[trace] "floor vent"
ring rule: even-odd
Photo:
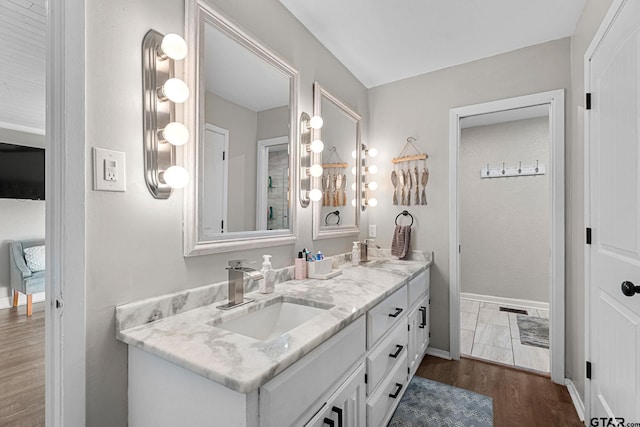
[[[501,311],[520,314],[527,315],[528,315],[528,312],[525,310],[521,309],[517,309],[505,307],[499,307],[500,311]]]

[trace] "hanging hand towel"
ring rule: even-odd
[[[401,259],[405,259],[409,255],[411,243],[411,226],[405,226],[397,225],[394,232],[391,248],[391,255],[399,257]]]

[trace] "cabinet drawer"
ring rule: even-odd
[[[281,426],[299,424],[300,419],[303,415],[309,417],[308,413],[312,408],[320,399],[325,398],[338,386],[337,382],[344,378],[345,374],[358,362],[364,360],[365,346],[365,325],[363,315],[349,326],[291,366],[260,388],[260,412],[261,426]]]
[[[407,289],[405,285],[403,287],[388,297],[372,309],[367,312],[367,348],[371,349],[375,344],[395,323],[401,319],[406,319],[407,309]]]
[[[407,367],[406,351],[403,356],[392,372],[369,400],[367,404],[367,426],[380,426],[388,422],[395,408],[399,402],[405,390],[407,383],[407,378],[406,365]]]
[[[395,364],[399,362],[407,351],[407,328],[405,322],[399,322],[392,330],[389,335],[378,344],[374,350],[367,357],[367,394],[369,397],[383,379],[393,368]]]
[[[421,273],[417,276],[410,280],[408,284],[408,304],[410,308],[413,305],[419,297],[429,290],[429,269],[427,269]]]

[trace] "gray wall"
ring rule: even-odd
[[[533,93],[570,87],[570,40],[566,38],[541,44],[377,87],[369,90],[369,132],[372,136],[371,145],[379,149],[379,174],[378,207],[369,210],[369,223],[377,225],[377,243],[388,248],[392,241],[393,220],[403,207],[391,205],[392,191],[389,177],[392,169],[391,158],[398,155],[408,136],[416,137],[418,146],[429,155],[430,180],[427,189],[428,206],[408,207],[415,218],[413,241],[414,249],[434,250],[435,256],[431,271],[432,325],[432,347],[449,351],[449,167],[449,112],[451,108]]]
[[[298,217],[297,244],[233,253],[187,258],[183,257],[182,234],[183,193],[177,190],[169,200],[155,200],[146,188],[143,175],[141,73],[140,46],[145,34],[151,27],[163,33],[173,32],[184,34],[184,0],[147,0],[114,2],[110,0],[97,0],[86,3],[86,45],[92,47],[86,51],[86,219],[86,324],[87,426],[125,426],[127,422],[127,346],[115,339],[114,307],[120,304],[225,280],[227,260],[240,257],[260,262],[262,253],[272,253],[274,268],[291,265],[298,250],[303,247],[322,251],[329,255],[350,250],[352,238],[322,240],[318,246],[312,240],[312,211],[294,204]],[[221,12],[247,30],[300,71],[299,110],[309,112],[313,111],[312,84],[317,80],[366,117],[367,113],[366,90],[277,0],[250,2],[231,0],[211,0],[212,4]],[[91,150],[94,146],[123,151],[126,155],[127,192],[122,193],[98,192],[90,190],[92,181]]]
[[[290,113],[288,106],[283,106],[261,111],[257,113],[257,139],[259,140],[285,136],[289,136],[289,130],[288,126]]]
[[[519,160],[525,165],[535,164],[536,160],[549,168],[549,117],[536,118],[462,129],[461,135],[459,180],[460,196],[460,242],[463,248],[460,259],[461,291],[485,295],[545,302],[549,302],[550,205],[549,192],[549,174],[530,176],[498,178],[481,178],[480,171],[488,163],[495,168],[503,161],[508,166],[518,165]]]

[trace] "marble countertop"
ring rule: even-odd
[[[126,313],[141,312],[139,302],[117,308],[117,338],[123,342],[167,360],[238,392],[247,393],[255,390],[373,307],[431,264],[430,258],[424,261],[403,261],[387,259],[374,259],[364,266],[353,266],[346,264],[339,266],[343,274],[328,280],[311,279],[286,281],[278,284],[273,294],[248,293],[244,297],[255,298],[254,302],[226,311],[216,309],[220,302],[212,303],[160,318],[145,314],[147,323],[137,324],[123,320]],[[261,341],[220,329],[216,325],[241,316],[279,301],[296,302],[327,309],[321,314],[271,341]],[[169,300],[175,309],[176,301],[184,305],[187,296],[175,295]]]

